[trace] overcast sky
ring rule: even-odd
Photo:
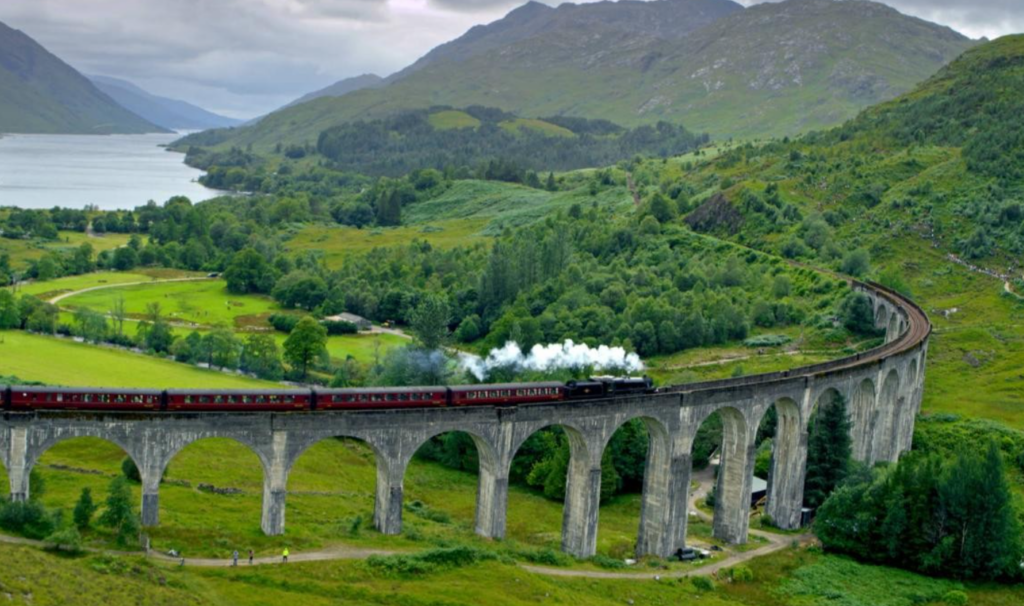
[[[404,67],[436,45],[459,36],[475,24],[491,22],[526,0],[0,0],[0,21],[24,31],[81,72],[126,78],[154,93],[184,99],[220,113],[245,118],[265,113],[299,96],[343,78],[369,72],[386,75]],[[1024,0],[882,0],[905,13],[950,26],[971,37],[993,37],[1024,31]],[[748,6],[765,0],[738,0]]]

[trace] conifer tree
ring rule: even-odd
[[[817,412],[813,421],[808,444],[807,470],[805,484],[804,499],[806,506],[814,508],[819,507],[848,474],[851,453],[850,422],[848,418],[845,398],[839,394],[835,394],[831,402],[825,403]]]
[[[97,508],[92,499],[90,487],[84,487],[82,491],[73,511],[73,519],[75,526],[81,529],[89,527],[92,518]]]
[[[132,505],[132,493],[127,479],[123,476],[118,476],[110,484],[106,501],[106,507],[99,520],[100,524],[116,531],[116,540],[119,545],[128,545],[137,535],[140,527],[140,523]]]

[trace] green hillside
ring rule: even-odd
[[[908,91],[974,43],[948,28],[905,16],[884,5],[863,1],[799,0],[760,4],[748,9],[721,10],[692,21],[690,3],[668,0],[648,3],[603,3],[550,9],[533,3],[434,51],[408,69],[388,79],[388,86],[361,90],[336,98],[323,98],[271,114],[250,127],[223,132],[219,143],[267,150],[278,144],[314,142],[323,130],[350,120],[386,116],[399,110],[444,105],[464,106],[474,104],[496,107],[528,117],[567,115],[603,118],[627,126],[667,119],[718,138],[792,134],[841,123],[866,107]],[[680,27],[673,35],[652,26],[650,35],[636,32],[638,23],[648,24],[652,16]]]
[[[317,139],[315,150],[310,146],[275,147],[275,151],[290,159],[300,159],[315,151],[334,168],[369,175],[399,176],[418,170],[431,168],[439,170],[475,169],[488,164],[491,179],[506,173],[518,173],[525,169],[536,171],[567,170],[611,164],[640,155],[665,157],[689,152],[708,142],[708,136],[695,134],[680,126],[665,122],[628,129],[604,120],[558,117],[527,119],[493,108],[472,106],[462,110],[441,107],[428,110],[406,110],[383,119],[350,122],[324,130]],[[201,148],[209,133],[201,133],[181,139],[175,146],[187,150],[186,163],[206,170],[215,165],[238,166],[232,156],[245,157],[238,149],[225,154]],[[206,185],[220,189],[235,189],[237,184],[215,167],[203,180]],[[259,163],[257,158],[247,157],[244,163]]]
[[[0,23],[0,100],[0,133],[129,134],[167,131],[126,110],[100,91],[85,77],[45,49],[24,33]]]
[[[1023,143],[1019,118],[1024,97],[1024,35],[1010,36],[976,47],[909,94],[866,111],[843,127],[790,142],[736,146],[713,159],[666,167],[659,162],[647,162],[633,174],[651,196],[654,189],[667,192],[689,211],[684,218],[693,228],[786,257],[880,280],[910,294],[928,311],[936,327],[930,350],[924,409],[999,420],[1018,428],[1024,427],[1024,404],[1019,387],[1020,366],[1024,363],[1024,306],[1018,293],[1024,293],[1020,257],[1024,249],[1024,179],[1021,171]]]

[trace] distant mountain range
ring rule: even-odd
[[[215,114],[183,101],[156,96],[125,80],[104,76],[86,77],[51,53],[24,33],[0,22],[0,133],[93,134],[131,134],[219,128],[239,125],[241,121]]]
[[[52,54],[24,33],[0,23],[0,133],[136,134],[168,131],[124,108],[96,87],[84,76]]]
[[[745,8],[730,0],[659,0],[648,2],[625,0],[552,7],[531,1],[491,24],[474,27],[458,39],[439,46],[408,67],[371,86],[339,96],[320,96],[273,113],[251,125],[204,138],[225,145],[250,145],[265,152],[281,144],[313,143],[323,130],[352,120],[382,117],[404,109],[480,104],[534,117],[564,115],[602,118],[626,125],[669,120],[718,138],[788,135],[841,123],[866,107],[904,93],[976,43],[949,28],[904,15],[886,5],[860,0],[789,0]]]
[[[183,101],[154,95],[127,81],[112,77],[92,75],[88,77],[94,85],[123,107],[154,124],[170,130],[199,130],[240,125],[243,121],[219,115]]]

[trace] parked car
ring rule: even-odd
[[[674,556],[680,561],[690,561],[707,558],[711,556],[711,552],[705,549],[689,547],[685,547],[677,550]]]

